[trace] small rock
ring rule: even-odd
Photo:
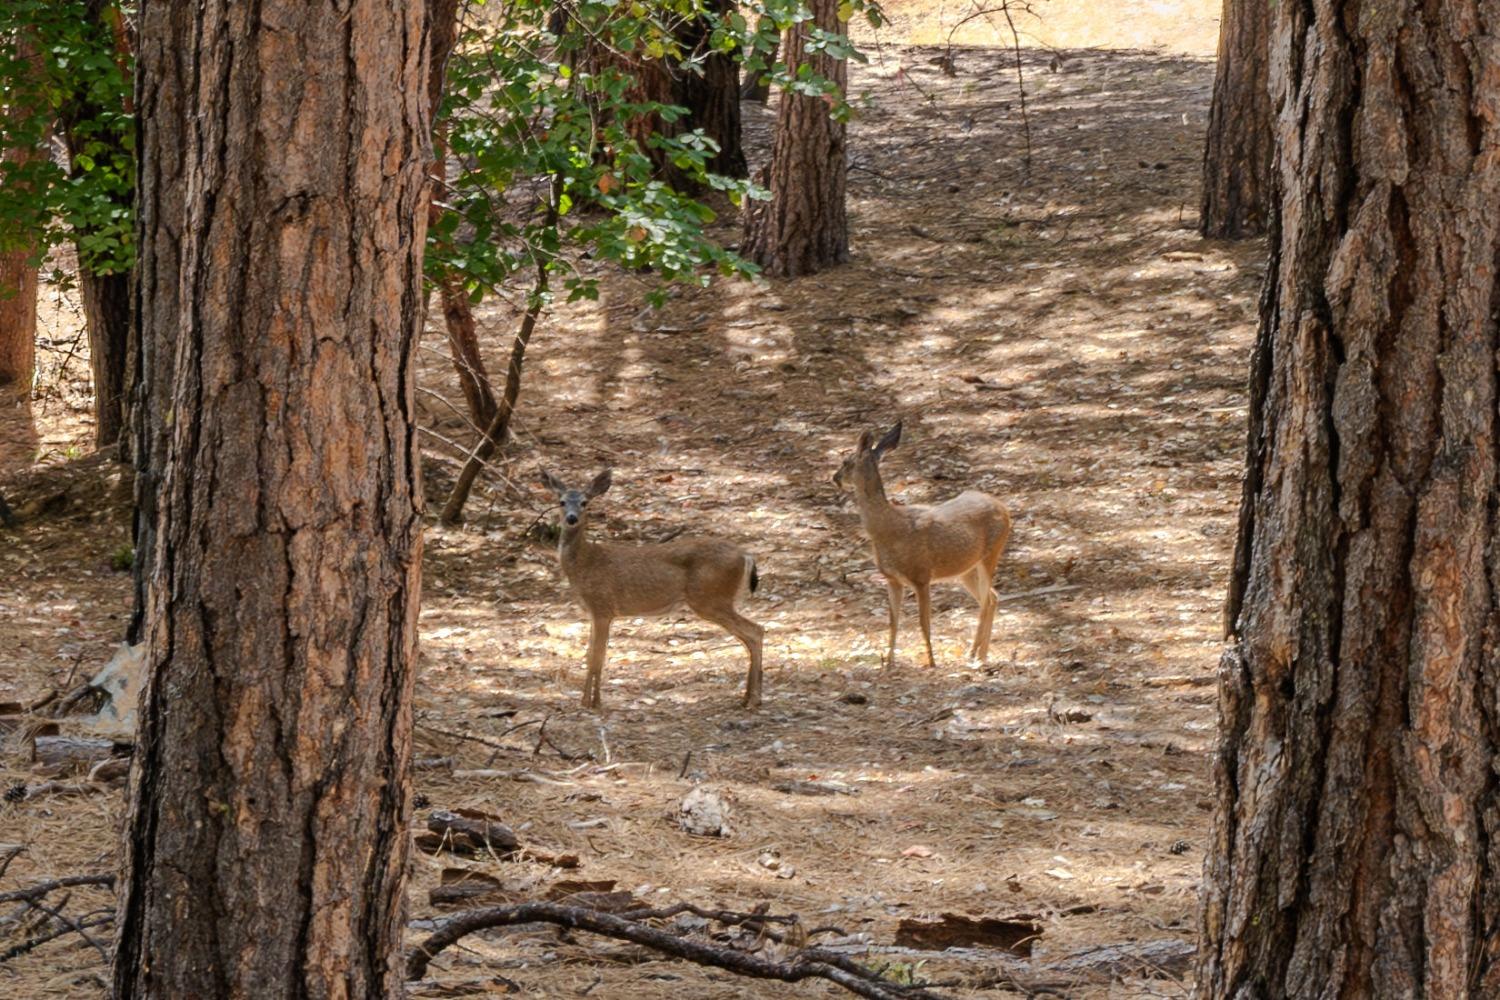
[[[678,825],[687,833],[700,836],[727,837],[731,835],[730,819],[731,809],[727,797],[713,787],[700,785],[689,791],[679,803],[677,814]]]

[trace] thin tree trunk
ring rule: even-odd
[[[1273,192],[1273,109],[1269,87],[1270,27],[1274,5],[1273,0],[1223,0],[1216,78],[1205,147],[1200,232],[1208,237],[1241,238],[1265,233]]]
[[[1500,77],[1494,44],[1500,12],[1472,0],[1435,5],[1412,0],[1324,0],[1280,6],[1272,31],[1279,200],[1250,393],[1251,424],[1239,543],[1227,611],[1232,643],[1220,666],[1220,749],[1215,766],[1217,810],[1206,858],[1197,990],[1202,998],[1500,997],[1500,784],[1495,768],[1500,725],[1500,491],[1495,359],[1500,348],[1500,211]]]
[[[461,284],[454,275],[446,274],[436,282],[452,361],[471,418],[478,427],[485,427],[495,414],[495,400],[478,341],[477,325],[472,308]],[[458,39],[458,0],[427,0],[431,57],[428,82],[429,115],[434,123],[434,156],[428,214],[428,227],[436,227],[443,210],[438,203],[446,190],[447,170],[445,124],[439,121],[440,107],[445,88],[446,66]]]
[[[767,178],[771,201],[751,203],[745,217],[745,238],[741,253],[773,276],[790,277],[813,273],[849,260],[846,203],[845,125],[830,116],[831,101],[786,91],[782,96]],[[810,63],[812,72],[844,90],[847,79],[846,63],[821,52],[810,56],[805,49],[813,27],[833,33],[844,30],[838,18],[839,0],[812,0],[813,21],[800,23],[787,33],[781,46],[793,76],[803,63]]]
[[[463,510],[475,482],[484,465],[509,435],[510,424],[519,395],[526,351],[540,313],[548,284],[548,273],[542,265],[531,301],[513,341],[502,398],[494,414],[485,427],[482,438],[466,461],[440,515],[441,523],[451,526],[463,522]]]
[[[421,269],[429,147],[423,86],[428,60],[423,7],[372,0],[343,5],[264,0],[253,6],[145,0],[141,7],[141,313],[161,322],[141,331],[152,355],[173,352],[169,410],[152,409],[149,456],[159,487],[145,627],[149,667],[125,833],[114,980],[115,997],[400,996],[409,810],[407,778],[420,542],[413,361],[422,318]],[[163,154],[181,148],[181,178]]]

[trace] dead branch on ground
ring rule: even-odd
[[[908,986],[884,980],[878,973],[849,958],[812,946],[793,951],[781,962],[754,953],[711,943],[701,938],[644,924],[645,919],[661,919],[680,913],[691,913],[721,924],[741,926],[784,945],[793,935],[771,931],[768,925],[776,922],[797,928],[797,917],[709,910],[684,903],[661,909],[639,909],[616,915],[546,901],[473,909],[436,922],[436,931],[412,951],[407,962],[407,979],[422,979],[432,958],[465,936],[480,930],[529,923],[547,923],[631,942],[677,958],[755,978],[794,982],[818,978],[841,986],[853,994],[873,1000],[945,1000],[941,996],[917,986]]]

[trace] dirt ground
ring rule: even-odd
[[[559,879],[611,882],[643,899],[799,913],[825,944],[890,946],[899,920],[943,914],[1034,915],[1043,927],[1029,962],[1000,952],[869,953],[967,997],[1014,996],[1005,979],[1096,946],[1192,939],[1209,800],[1215,666],[1242,456],[1244,387],[1263,247],[1202,241],[1193,232],[1212,64],[1196,58],[1135,51],[1029,50],[1024,59],[1032,159],[1028,171],[1012,53],[960,49],[954,77],[939,71],[937,49],[884,46],[852,78],[872,98],[850,130],[852,263],[814,278],[679,292],[662,312],[644,309],[644,278],[611,279],[599,303],[557,310],[534,340],[515,442],[472,500],[467,525],[427,533],[417,730],[418,754],[453,761],[415,774],[426,808],[472,807],[503,817],[530,847],[579,857],[578,870],[415,854],[411,914],[425,920],[445,868],[494,876],[514,895],[540,895]],[[120,637],[129,606],[128,581],[110,559],[128,541],[127,488],[109,461],[89,456],[80,361],[58,377],[62,347],[44,356],[57,385],[28,409],[5,406],[0,491],[32,515],[22,531],[0,533],[0,701],[27,702],[100,666]],[[714,532],[740,541],[758,556],[762,590],[742,608],[766,627],[766,702],[758,713],[741,709],[745,654],[729,636],[684,614],[615,626],[600,716],[577,708],[587,630],[548,554],[522,537],[551,501],[532,483],[541,464],[576,482],[609,464],[616,474],[593,530],[622,539]],[[977,619],[971,598],[955,585],[935,589],[936,670],[926,670],[910,604],[895,671],[881,671],[886,601],[851,505],[828,479],[861,430],[899,420],[906,436],[885,462],[891,496],[919,504],[978,487],[1004,499],[1015,518],[1014,541],[995,578],[1003,603],[987,667],[962,662]],[[770,984],[656,959],[633,948],[536,929],[468,940],[436,961],[418,996],[521,995],[724,998],[845,995],[831,986]],[[0,841],[27,845],[0,880],[0,891],[38,878],[110,867],[121,804],[110,795],[0,805]],[[99,996],[102,956],[75,938],[0,965],[0,995]],[[422,351],[429,507],[440,506],[466,426],[438,395],[457,398],[437,328]],[[701,782],[732,800],[732,837],[690,837],[671,819],[680,798]],[[1184,996],[1180,973],[1054,987],[1053,996]],[[500,305],[484,313],[491,370],[499,369],[515,316]],[[852,793],[813,798],[772,788],[792,778],[840,782]],[[0,783],[40,779],[12,752],[0,764]],[[748,122],[761,149],[772,114],[749,108]],[[76,894],[69,911],[107,905],[107,895]]]

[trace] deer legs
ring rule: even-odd
[[[762,696],[762,643],[764,632],[763,627],[736,612],[733,608],[723,609],[692,606],[692,610],[702,618],[725,629],[733,635],[745,646],[750,658],[750,664],[744,697],[744,706],[751,709],[760,705]]]
[[[979,619],[975,637],[968,654],[969,659],[982,663],[986,661],[992,630],[994,617],[998,603],[998,597],[989,583],[989,577],[985,576],[983,564],[970,569],[961,579],[963,586],[975,598],[979,605]]]
[[[889,641],[884,666],[895,668],[896,642],[901,616],[901,606],[904,595],[904,584],[900,581],[887,576],[889,608]],[[931,638],[931,604],[929,583],[923,582],[911,585],[917,596],[919,619],[927,654],[929,668],[936,667]]]
[[[595,615],[592,619],[587,656],[587,672],[583,686],[582,703],[584,708],[598,709],[602,702],[602,674],[612,617]]]
[[[904,594],[904,589],[901,583],[893,578],[887,577],[889,609],[889,637],[888,648],[884,662],[884,666],[888,668],[894,668],[895,662],[896,640],[901,617],[901,606]]]

